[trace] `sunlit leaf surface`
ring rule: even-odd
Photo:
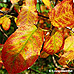
[[[60,51],[60,47],[62,46],[63,42],[63,34],[61,32],[57,32],[53,35],[52,35],[50,39],[45,41],[44,45],[43,50],[49,54],[51,54],[51,55],[56,53]]]
[[[43,34],[42,30],[36,28],[36,26],[32,25],[25,24],[25,25],[20,27],[8,38],[3,47],[2,54],[2,59],[5,67],[8,72],[8,73],[13,74],[14,73],[18,73],[26,69],[28,69],[28,67],[29,67],[37,60],[38,56],[39,54],[40,56],[40,52],[43,42]]]
[[[64,27],[69,26],[74,24],[74,18],[72,5],[71,1],[73,0],[68,1],[70,0],[65,0],[63,1],[58,4],[50,11],[49,12],[49,17],[52,25],[56,27]]]

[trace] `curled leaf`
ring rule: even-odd
[[[42,30],[38,29],[37,29],[35,25],[30,25],[26,24],[20,27],[8,38],[3,47],[2,54],[2,59],[5,67],[9,74],[10,73],[11,74],[18,73],[25,70],[26,68],[27,70],[29,66],[30,67],[37,59],[40,54],[40,52],[43,42],[44,38]]]
[[[57,32],[53,35],[52,35],[50,39],[45,41],[44,45],[43,50],[49,54],[53,55],[54,54],[60,51],[60,49],[63,43],[63,34],[61,32]]]

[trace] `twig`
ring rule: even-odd
[[[65,27],[70,30],[74,33],[74,30],[71,30],[73,29],[69,27]]]
[[[61,69],[62,70],[66,69],[64,68],[63,68],[59,66],[58,65],[56,62],[55,58],[53,57],[55,56],[52,56],[53,62],[57,68]]]
[[[0,26],[0,30],[8,39],[8,37],[4,32]]]
[[[48,19],[50,18],[39,14],[37,15],[40,16],[44,18]]]

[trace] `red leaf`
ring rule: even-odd
[[[27,70],[29,66],[30,67],[37,59],[40,54],[40,52],[43,42],[44,38],[43,40],[44,36],[43,38],[43,32],[39,29],[36,28],[35,25],[31,25],[25,24],[25,25],[20,27],[8,38],[3,47],[2,54],[2,59],[5,67],[9,74],[15,74],[25,70],[26,68]]]

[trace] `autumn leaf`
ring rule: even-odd
[[[45,5],[50,9],[51,9],[51,5],[50,0],[42,0]]]
[[[36,28],[36,26],[31,24],[31,25],[26,24],[24,25],[23,25],[20,27],[8,38],[3,47],[2,54],[2,59],[5,67],[9,74],[19,73],[19,72],[23,71],[32,65],[37,59],[40,54],[40,52],[43,42],[44,38],[42,30]]]
[[[7,31],[8,30],[9,30],[11,22],[11,20],[7,17],[4,16],[2,20],[2,25],[3,29]]]
[[[40,57],[42,58],[46,58],[50,55],[49,54],[43,51],[40,53]]]
[[[70,51],[70,50],[74,51],[74,36],[70,36],[65,39],[64,47],[64,51]]]
[[[25,24],[37,24],[37,21],[38,21],[38,16],[36,12],[36,7],[35,7],[35,4],[33,4],[34,2],[32,0],[29,1],[29,3],[30,3],[34,5],[29,6],[29,4],[26,2],[26,6],[24,6],[21,8],[21,10],[17,18],[18,18],[16,24],[18,27]],[[28,0],[25,0],[28,1]],[[31,1],[32,1],[32,2]],[[33,2],[33,3],[32,2]]]
[[[21,0],[10,0],[12,4],[15,3],[16,3]]]
[[[56,27],[64,27],[68,26],[73,25],[74,21],[74,18],[72,5],[71,1],[73,0],[65,0],[56,5],[53,9],[49,11],[49,17],[52,25]]]
[[[60,65],[66,65],[71,61],[74,59],[74,51],[71,50],[63,54],[59,60],[58,61]]]
[[[63,33],[57,31],[54,35],[53,34],[49,40],[46,39],[46,40],[44,44],[43,50],[49,54],[53,55],[54,54],[60,51],[60,49],[63,43]]]
[[[37,24],[38,19],[37,18],[37,13],[35,11],[34,13],[35,9],[32,9],[28,6],[24,6],[21,10],[17,18],[18,18],[16,24],[18,27],[25,24]]]

